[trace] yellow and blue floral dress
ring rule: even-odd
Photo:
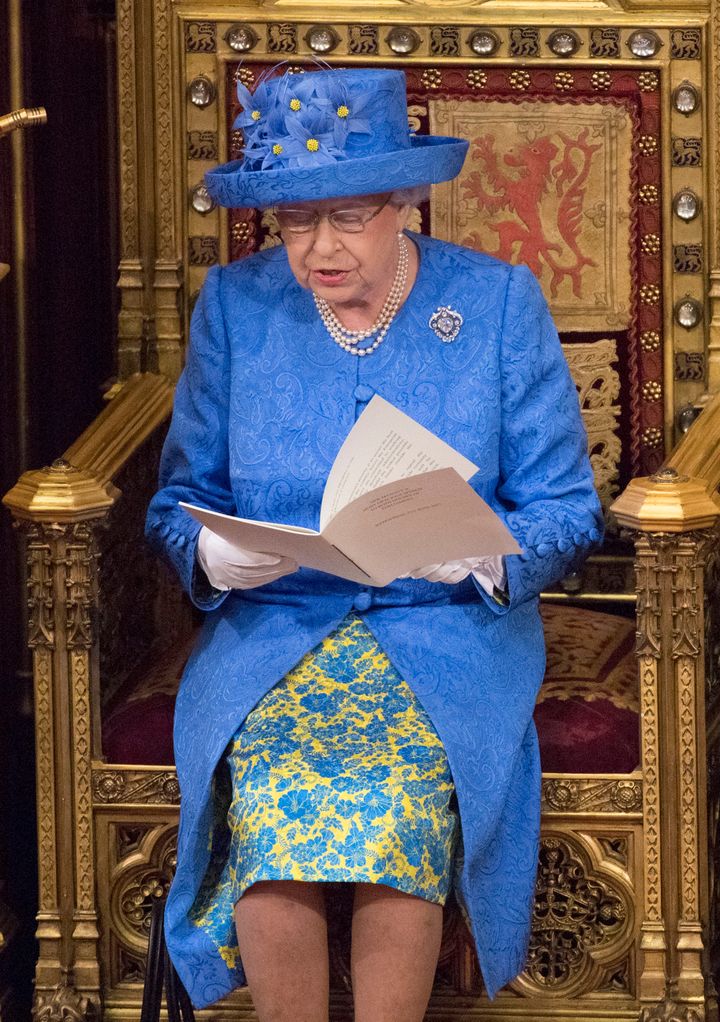
[[[448,894],[459,828],[453,780],[441,739],[408,684],[400,677],[360,617],[351,615],[260,700],[228,746],[223,768],[215,776],[215,819],[211,835],[211,863],[191,914],[194,924],[206,930],[229,967],[235,967],[238,953],[233,920],[233,905],[254,882],[268,879],[381,883],[443,905]]]

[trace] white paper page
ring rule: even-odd
[[[373,584],[383,586],[397,577],[422,565],[469,557],[479,557],[522,552],[513,536],[495,513],[453,469],[443,469],[394,481],[359,498],[339,511],[323,534],[327,539],[374,579]]]
[[[466,481],[477,471],[478,467],[412,418],[376,394],[371,400],[349,433],[338,454],[327,479],[321,507],[320,524],[321,531],[341,508],[379,486],[425,472],[451,467]]]
[[[292,558],[300,565],[316,569],[363,584],[371,584],[372,578],[316,531],[305,528],[243,519],[208,510],[183,502],[178,502],[192,517],[229,542],[253,551],[278,554]]]

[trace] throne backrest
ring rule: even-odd
[[[706,291],[708,265],[718,266],[716,232],[708,231],[717,197],[709,188],[704,111],[711,111],[707,0],[685,0],[669,7],[664,0],[556,0],[552,6],[536,4],[404,5],[331,8],[322,26],[296,20],[306,9],[283,0],[251,5],[232,1],[202,8],[185,0],[118,0],[122,244],[119,366],[123,379],[138,369],[156,369],[173,379],[181,368],[190,302],[211,263],[234,256],[232,245],[261,244],[269,226],[212,208],[201,193],[203,171],[232,153],[233,75],[285,57],[302,66],[316,53],[340,62],[393,64],[407,68],[419,131],[434,118],[502,106],[502,113],[532,102],[524,119],[487,139],[486,121],[472,136],[474,169],[481,177],[472,212],[512,186],[514,154],[537,128],[532,114],[573,109],[584,117],[589,98],[618,109],[609,135],[580,135],[579,123],[546,125],[542,153],[548,173],[533,241],[567,268],[573,249],[597,262],[607,214],[591,199],[598,177],[579,179],[583,146],[606,143],[605,177],[617,198],[630,180],[629,292],[603,254],[602,273],[630,303],[623,322],[593,322],[585,331],[564,320],[562,305],[620,309],[603,290],[588,304],[587,270],[559,279],[556,297],[549,263],[539,271],[566,342],[584,355],[606,342],[605,365],[620,369],[621,472],[657,465],[675,413],[704,389],[704,326],[691,324]],[[684,1018],[702,1012],[703,931],[707,916],[703,808],[707,801],[704,765],[702,575],[709,520],[693,480],[670,483],[672,471],[653,487],[686,487],[694,525],[674,542],[653,518],[638,541],[642,769],[614,777],[556,775],[543,781],[544,836],[540,859],[537,923],[528,971],[492,1005],[478,999],[478,972],[458,915],[449,915],[433,1017],[615,1017],[628,1020],[676,1011],[670,1002],[649,1008],[670,989]],[[99,983],[109,1013],[138,1009],[149,905],[172,871],[178,785],[172,770],[98,761],[93,563],[96,531],[74,501],[61,506],[57,494],[115,501],[124,534],[138,536],[157,453],[157,435],[141,442],[169,413],[169,386],[151,373],[128,382],[108,408],[113,429],[96,428],[55,467],[22,482],[14,504],[33,523],[29,534],[31,635],[36,681],[40,842],[40,957],[37,987],[40,998],[72,981],[97,1000]],[[110,560],[99,593],[109,603],[118,593],[118,575],[129,567],[133,576],[121,596],[134,612],[122,617],[144,626],[157,602],[172,606],[125,541]],[[488,224],[507,222],[506,237],[528,225],[511,204],[471,227],[492,252],[502,241]],[[455,192],[418,213],[437,234],[442,201],[462,203],[477,185]],[[594,402],[596,368],[587,363],[576,378]],[[560,204],[571,188],[585,193],[569,218],[560,217]],[[624,518],[632,525],[645,505],[641,486]],[[662,499],[658,500],[672,529],[687,524]],[[614,134],[631,117],[631,154]],[[700,460],[676,461],[679,476],[697,474]],[[117,661],[142,630],[139,626],[114,647]],[[566,621],[568,637],[581,641],[589,628]],[[567,655],[560,664],[571,678],[577,661]],[[88,492],[88,481],[73,463],[103,485]],[[716,745],[718,732],[716,715],[707,720]],[[242,1000],[227,1017],[251,1011]],[[115,627],[111,608],[100,631]],[[489,165],[501,167],[491,188]],[[450,206],[453,230],[463,226]],[[609,643],[596,641],[600,660]],[[102,970],[94,946],[99,932]]]
[[[661,2],[635,6],[611,24],[606,10],[574,18],[575,3],[567,2],[567,18],[539,26],[518,4],[511,16],[495,11],[469,19],[450,7],[442,23],[392,6],[369,21],[331,7],[322,24],[306,21],[280,5],[250,6],[234,0],[201,19],[187,0],[156,0],[146,8],[148,35],[119,32],[121,215],[119,362],[121,378],[143,369],[158,370],[173,380],[181,371],[192,305],[210,266],[280,242],[271,213],[215,208],[202,185],[205,171],[240,154],[243,138],[232,128],[238,108],[236,81],[252,87],[260,74],[277,63],[297,73],[317,63],[395,66],[406,71],[411,130],[464,135],[472,145],[459,179],[434,189],[431,201],[417,210],[411,226],[527,264],[538,274],[556,320],[581,399],[599,491],[606,505],[632,475],[655,471],[673,440],[675,420],[705,389],[705,306],[710,258],[705,251],[715,195],[710,191],[705,114],[712,106],[702,3],[674,17]],[[624,546],[607,548],[602,563],[588,567],[583,595],[633,594],[631,563]]]
[[[239,157],[243,135],[232,127],[238,109],[235,81],[250,86],[279,59],[299,74],[322,54],[332,63],[391,64],[406,70],[411,130],[466,136],[472,145],[458,179],[434,189],[430,203],[416,211],[414,227],[530,266],[541,281],[559,329],[578,387],[588,427],[599,489],[606,504],[633,475],[655,471],[673,439],[672,418],[701,392],[704,379],[703,352],[702,303],[704,289],[702,179],[703,121],[699,99],[693,112],[681,112],[703,88],[701,30],[671,27],[643,34],[603,25],[542,30],[534,26],[476,29],[458,23],[439,26],[338,23],[314,26],[244,17],[239,22],[183,19],[182,95],[178,95],[186,130],[181,164],[184,272],[191,303],[212,263],[238,258],[279,240],[271,212],[215,209],[202,186],[203,172],[219,160]],[[662,104],[669,82],[686,82],[686,92],[662,118]],[[187,315],[180,325],[179,347],[186,335]],[[689,220],[693,201],[701,213]],[[675,302],[677,318],[667,315]]]

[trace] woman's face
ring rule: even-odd
[[[398,257],[398,233],[405,227],[409,207],[398,207],[387,202],[388,195],[384,194],[282,204],[278,209],[300,209],[312,211],[323,217],[315,228],[301,234],[294,234],[289,230],[281,230],[291,269],[299,284],[325,299],[335,308],[375,308],[382,304],[394,279]],[[357,233],[344,232],[334,227],[326,217],[331,212],[363,208],[375,212],[385,202],[384,207]]]

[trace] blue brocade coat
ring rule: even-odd
[[[421,254],[417,281],[380,347],[369,358],[352,357],[331,341],[316,312],[311,294],[296,283],[281,246],[209,273],[194,314],[187,365],[177,387],[174,413],[161,464],[161,487],[148,509],[147,532],[152,544],[172,562],[195,603],[207,612],[202,634],[185,671],[176,705],[175,746],[182,801],[177,870],[166,909],[167,941],[173,961],[196,1006],[207,1006],[245,980],[240,969],[230,972],[207,936],[187,918],[208,863],[214,769],[228,741],[260,698],[355,607],[424,706],[444,743],[456,788],[465,850],[458,890],[469,916],[484,980],[491,996],[522,969],[528,945],[537,857],[540,767],[532,712],[546,661],[537,595],[567,572],[600,540],[602,525],[576,393],[540,288],[530,271],[448,243],[412,234]],[[524,552],[506,559],[510,601],[506,608],[491,600],[471,578],[455,586],[408,579],[374,590],[306,568],[258,589],[220,594],[202,589],[193,576],[198,524],[177,506],[180,499],[239,516],[317,528],[323,486],[338,450],[361,410],[376,391],[481,466],[470,482],[512,530]],[[457,339],[444,344],[428,325],[439,306],[450,306],[464,317]]]

